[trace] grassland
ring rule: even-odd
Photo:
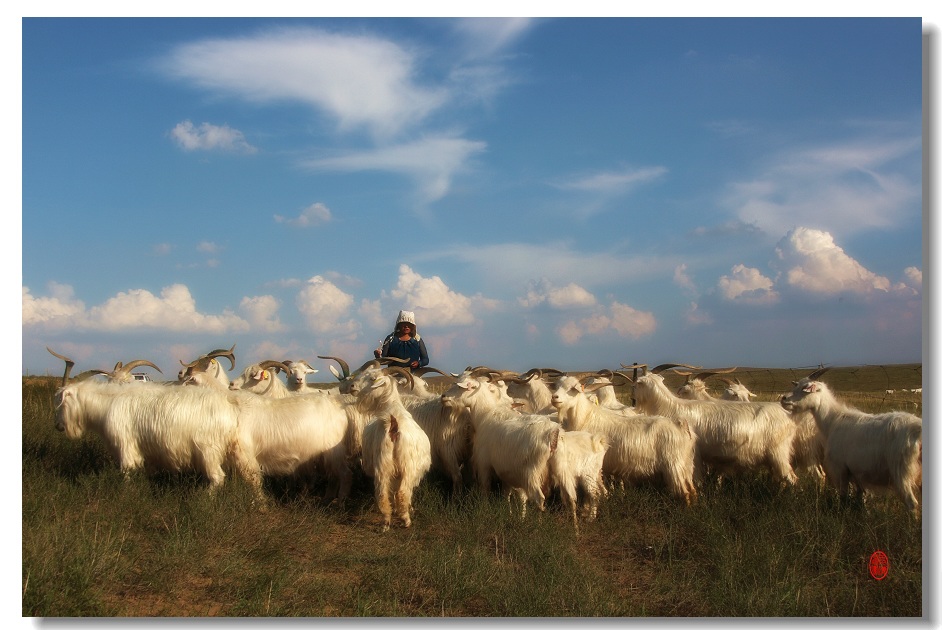
[[[451,497],[449,480],[431,473],[417,491],[415,526],[381,533],[369,479],[358,473],[351,499],[342,507],[321,505],[316,498],[321,487],[306,488],[286,479],[269,479],[265,488],[276,501],[268,512],[253,510],[249,488],[233,475],[216,495],[210,497],[202,480],[190,475],[133,475],[126,481],[95,436],[72,442],[54,430],[52,399],[56,384],[52,379],[24,379],[22,430],[22,616],[35,617],[921,617],[924,610],[922,522],[905,513],[896,497],[873,497],[862,509],[840,504],[833,493],[804,478],[797,489],[780,490],[762,476],[704,488],[699,503],[686,509],[654,486],[629,487],[603,503],[598,521],[584,524],[579,538],[554,498],[546,511],[518,519],[500,498],[473,490]],[[917,365],[835,368],[824,379],[855,405],[870,411],[902,407],[921,416],[921,399],[900,391],[921,387],[921,367]],[[765,400],[772,400],[803,373],[742,367],[736,374]],[[889,555],[888,577],[878,582],[868,574],[868,560],[876,549]]]

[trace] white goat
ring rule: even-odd
[[[794,486],[797,479],[790,462],[796,426],[779,404],[770,402],[706,401],[680,399],[668,389],[661,375],[657,373],[662,365],[635,379],[636,407],[644,413],[664,416],[688,422],[697,435],[698,477],[702,474],[701,465],[713,466],[720,473],[767,468],[777,479]]]
[[[726,378],[720,378],[726,385],[721,394],[722,400],[737,400],[747,402],[756,397],[756,394],[750,391],[738,378],[732,381]]]
[[[405,527],[411,527],[412,495],[432,465],[431,443],[428,437],[403,404],[396,381],[390,373],[401,368],[388,369],[371,369],[363,373],[363,378],[358,380],[355,405],[360,412],[371,418],[363,431],[362,468],[367,475],[373,478],[376,504],[383,517],[383,531],[387,531],[390,527],[393,508]]]
[[[823,440],[812,416],[808,413],[796,413],[791,416],[795,426],[795,432],[790,460],[793,471],[811,474],[820,480],[825,477],[821,465],[823,457]],[[718,400],[708,393],[705,378],[718,374],[726,373],[731,370],[720,372],[687,373],[686,381],[677,391],[677,397],[692,400]],[[726,386],[720,396],[720,400],[744,402],[750,402],[755,396],[738,378],[734,381],[721,377]]]
[[[414,419],[422,428],[431,442],[432,454],[432,467],[446,475],[452,482],[452,493],[456,494],[462,491],[465,484],[463,470],[470,459],[471,451],[470,424],[463,419],[464,409],[445,403],[440,395],[433,397],[402,396],[402,400]]]
[[[182,367],[178,374],[178,382],[187,385],[196,385],[214,387],[221,389],[228,389],[230,383],[226,372],[218,360],[221,356],[230,359],[230,372],[235,366],[235,360],[234,353],[235,343],[229,350],[217,349],[203,355],[193,362],[185,364],[180,360]]]
[[[311,473],[318,465],[325,470],[328,481],[323,497],[326,502],[335,499],[342,501],[348,497],[352,483],[352,473],[347,461],[348,421],[343,409],[328,397],[320,395],[296,395],[279,398],[261,396],[241,389],[219,394],[227,398],[238,408],[237,448],[234,453],[234,459],[239,471],[248,479],[259,498],[264,499],[262,492],[262,476],[282,476]]]
[[[124,474],[142,467],[149,473],[160,471],[178,472],[192,470],[202,473],[209,480],[211,489],[218,488],[225,480],[224,465],[236,437],[238,418],[235,408],[222,396],[212,396],[212,390],[204,388],[167,387],[161,384],[144,383],[131,387],[118,383],[106,383],[86,377],[94,372],[83,372],[72,384],[67,381],[74,362],[66,358],[66,367],[62,385],[55,394],[55,427],[73,439],[79,439],[87,429],[98,434]]]
[[[545,510],[544,486],[549,482],[549,459],[556,450],[561,426],[544,415],[518,413],[502,401],[502,392],[496,384],[472,378],[462,378],[441,396],[467,408],[467,416],[473,429],[472,452],[471,461],[479,489],[490,491],[492,474],[499,479],[508,498],[516,494],[521,504],[521,516],[525,516],[528,499],[541,511]]]
[[[581,379],[584,384],[593,386],[586,398],[594,397],[598,405],[626,416],[633,416],[638,415],[637,409],[618,400],[614,388],[614,378],[619,377],[625,378],[627,382],[632,383],[626,375],[606,369]]]
[[[823,368],[794,383],[794,390],[780,399],[782,406],[793,413],[807,411],[812,414],[825,440],[824,467],[827,478],[844,499],[848,496],[850,484],[855,484],[857,500],[862,500],[866,490],[893,490],[912,513],[917,513],[919,502],[915,492],[921,489],[922,467],[922,419],[910,413],[899,411],[871,414],[856,409],[838,400],[826,385],[817,379],[830,368]]]
[[[289,368],[283,363],[279,361],[266,360],[261,362],[252,364],[244,368],[243,372],[229,384],[229,390],[244,390],[269,397],[276,398],[282,398],[302,392],[292,392],[277,376],[277,371],[289,372]],[[314,393],[320,395],[318,391]]]
[[[632,481],[661,479],[672,494],[689,504],[696,500],[697,494],[694,482],[696,447],[696,437],[686,421],[678,421],[658,415],[643,415],[625,416],[615,411],[594,404],[586,396],[587,391],[604,387],[605,383],[584,385],[572,375],[559,378],[553,393],[553,403],[563,427],[569,431],[581,430],[605,436],[610,446],[605,455],[602,469],[604,474],[613,479]]]
[[[286,379],[286,386],[288,390],[293,393],[322,392],[323,390],[309,385],[306,380],[307,376],[318,372],[318,369],[313,368],[306,360],[302,359],[297,361],[290,360],[286,360],[282,362],[287,368]]]
[[[608,441],[604,436],[584,431],[560,431],[556,450],[549,459],[549,472],[552,485],[559,488],[562,501],[570,511],[576,532],[579,531],[577,512],[581,512],[583,517],[592,520],[597,518],[599,500],[606,493],[602,478],[603,462],[609,447]]]
[[[518,376],[510,372],[501,372],[501,379],[506,385],[506,392],[509,397],[524,404],[517,406],[519,411],[527,413],[536,413],[546,415],[555,413],[552,404],[552,391],[543,376],[556,376],[563,375],[557,370],[545,370],[538,368],[534,368]]]
[[[706,379],[711,376],[718,374],[726,374],[738,369],[734,367],[721,370],[714,370],[698,372],[675,370],[675,373],[685,376],[685,382],[676,390],[676,395],[680,398],[691,400],[716,400],[716,397],[710,394],[707,388]],[[733,400],[738,398],[725,397],[725,395],[720,398],[727,400]],[[728,380],[724,379],[727,383],[731,383]],[[741,400],[748,400],[747,398]]]

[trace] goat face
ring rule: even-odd
[[[74,387],[66,387],[59,388],[54,397],[55,411],[54,425],[59,432],[65,432],[68,437],[74,439],[80,438],[84,432],[84,416],[81,411]]]
[[[811,380],[807,377],[795,382],[792,392],[783,395],[780,399],[780,403],[785,409],[791,413],[801,412],[816,406],[818,398],[825,387],[823,383]]]

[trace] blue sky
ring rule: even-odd
[[[921,20],[915,19],[197,19],[30,19],[22,21],[22,371],[61,374],[62,362],[46,353],[46,345],[77,360],[77,369],[110,368],[118,360],[150,359],[172,379],[181,361],[236,343],[237,369],[263,359],[309,359],[320,371],[312,380],[332,380],[320,353],[364,362],[403,309],[415,311],[434,366],[450,371],[481,364],[521,371],[536,366],[594,370],[631,362],[786,367],[922,361],[923,268]]]

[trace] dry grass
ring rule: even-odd
[[[201,479],[184,475],[133,476],[125,482],[96,438],[71,442],[53,429],[51,398],[56,383],[31,381],[23,386],[23,616],[51,617],[713,617],[920,617],[923,613],[922,523],[906,514],[896,497],[875,497],[862,509],[840,505],[833,493],[805,479],[796,490],[781,491],[762,476],[705,488],[698,504],[686,509],[656,488],[641,486],[617,492],[602,505],[599,521],[585,524],[578,539],[555,497],[546,512],[518,519],[501,498],[473,491],[450,497],[450,481],[432,474],[417,491],[415,526],[381,533],[368,478],[357,473],[351,498],[343,507],[320,505],[312,495],[289,480],[269,479],[266,488],[276,503],[266,514],[252,510],[249,488],[232,477],[216,496],[209,496]],[[922,372],[913,366],[833,369],[831,384],[856,375],[854,391],[878,407],[886,389],[918,388]],[[886,581],[874,581],[867,572],[868,556],[878,548],[889,554],[892,569]],[[762,370],[769,377],[769,397],[800,374]]]

